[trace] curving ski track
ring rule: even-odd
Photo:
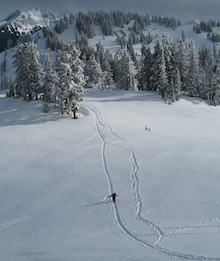
[[[10,227],[16,224],[31,218],[33,217],[28,217],[24,216],[26,217],[22,217],[8,222],[1,225],[0,226],[0,232],[1,232]]]
[[[134,215],[137,220],[152,228],[157,236],[157,240],[153,244],[147,241],[140,238],[131,231],[127,226],[125,222],[120,215],[120,211],[116,203],[111,205],[113,215],[115,222],[122,233],[140,245],[156,253],[166,255],[170,257],[188,260],[220,261],[220,258],[207,257],[194,255],[183,253],[175,252],[159,246],[158,243],[162,240],[165,235],[159,227],[158,227],[152,222],[141,217],[142,202],[140,198],[138,186],[139,186],[138,175],[138,169],[139,169],[136,157],[134,152],[128,144],[125,139],[124,139],[114,132],[108,124],[106,124],[102,118],[100,111],[93,105],[84,103],[83,106],[88,109],[92,112],[94,116],[93,118],[97,133],[101,141],[101,155],[103,170],[107,184],[109,194],[113,194],[113,185],[111,180],[111,176],[108,170],[106,159],[106,147],[108,144],[106,138],[106,134],[110,133],[119,139],[123,143],[130,154],[131,170],[130,174],[131,186],[131,193],[134,201],[136,205],[136,212]]]

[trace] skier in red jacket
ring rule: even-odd
[[[116,201],[116,197],[119,196],[115,194],[117,193],[114,193],[111,195],[107,197],[112,197],[114,204]]]

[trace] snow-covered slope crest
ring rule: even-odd
[[[59,18],[58,15],[51,11],[36,8],[34,9],[23,12],[17,10],[6,18],[0,23],[0,26],[3,26],[13,33],[15,32],[20,35],[23,33],[31,32],[35,31],[39,28],[41,28],[45,26],[48,26]]]
[[[5,23],[10,22],[16,19],[21,13],[21,12],[18,8],[16,11],[8,16],[2,21],[1,25]]]

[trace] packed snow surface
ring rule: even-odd
[[[1,163],[0,182],[0,246],[1,260],[14,261],[42,261],[51,260],[55,261],[90,260],[102,261],[119,260],[131,261],[154,260],[160,261],[175,260],[220,260],[220,178],[219,174],[220,166],[219,156],[220,152],[220,108],[207,105],[204,101],[184,96],[180,101],[169,106],[156,92],[106,91],[88,90],[78,120],[74,120],[69,116],[61,115],[59,109],[51,105],[49,114],[42,113],[43,103],[40,101],[26,102],[5,98],[4,94],[0,94],[0,159]],[[114,205],[107,196],[114,192],[119,195]]]

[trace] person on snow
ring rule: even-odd
[[[112,197],[113,202],[115,203],[116,201],[116,197],[119,196],[115,194],[117,193],[114,193],[111,195],[107,197]]]

